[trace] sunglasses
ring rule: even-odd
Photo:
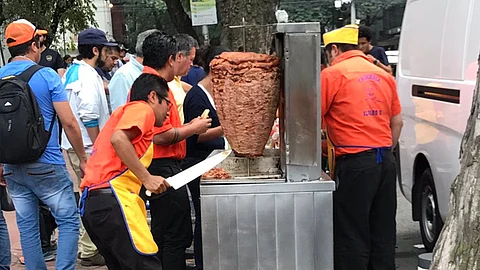
[[[170,111],[173,106],[172,102],[165,97],[160,98],[162,99],[166,102],[168,107],[168,111]]]

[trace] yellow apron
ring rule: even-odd
[[[327,147],[328,161],[329,174],[331,179],[334,180],[335,178],[335,147],[331,141],[329,137],[328,132],[326,132]]]

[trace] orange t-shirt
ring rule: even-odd
[[[172,145],[154,145],[154,159],[165,158],[171,158],[181,160],[185,158],[186,154],[186,139]],[[156,127],[154,130],[154,134],[159,134],[167,131],[173,128],[180,128],[182,125],[182,121],[179,114],[177,104],[176,106],[175,97],[170,89],[168,92],[168,97],[172,104],[171,109],[162,126],[163,127]],[[151,74],[159,76],[161,75],[158,72],[152,68],[145,66],[143,70],[143,73]]]
[[[389,74],[371,63],[360,50],[346,51],[333,61],[332,65],[321,72],[322,120],[326,127],[330,139],[336,147],[336,156],[361,152],[369,148],[388,147],[392,146],[392,136],[390,126],[390,119],[401,113],[401,108],[394,78]]]
[[[81,184],[82,191],[88,186],[91,190],[95,189],[109,187],[109,181],[120,175],[127,170],[127,166],[121,161],[111,143],[111,138],[114,132],[118,130],[127,130],[136,128],[142,133],[132,141],[134,147],[139,160],[147,151],[152,143],[154,133],[153,132],[155,121],[155,116],[151,107],[142,101],[136,101],[134,102],[129,102],[115,110],[99,134],[94,144],[91,156],[88,160],[84,177]]]

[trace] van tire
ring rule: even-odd
[[[420,178],[421,188],[421,195],[419,203],[420,215],[420,222],[419,220],[421,234],[423,243],[427,252],[431,252],[433,249],[437,241],[443,226],[443,222],[441,218],[438,206],[438,202],[434,184],[432,172],[428,167],[423,173]]]

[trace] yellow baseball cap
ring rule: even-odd
[[[358,45],[358,25],[351,24],[324,34],[323,37],[325,47],[329,44],[334,43],[336,43]]]

